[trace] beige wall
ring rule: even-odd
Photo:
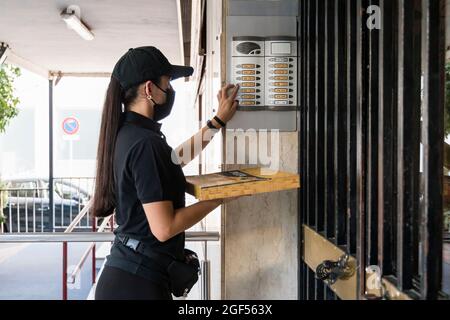
[[[297,265],[298,253],[297,190],[292,190],[241,198],[225,205],[222,222],[222,234],[223,274],[222,294],[224,299],[297,299]],[[298,172],[298,136],[296,132],[290,133],[280,133],[280,171]],[[234,149],[229,147],[234,139],[226,139],[227,150]],[[230,170],[240,167],[238,165],[225,167]],[[256,140],[249,143],[258,143]]]
[[[201,229],[221,232],[221,242],[208,244],[207,255],[211,263],[211,299],[297,299],[297,263],[298,259],[297,222],[297,191],[293,190],[242,198],[224,206],[220,209],[208,215],[201,225]],[[222,22],[222,0],[206,0],[207,4],[207,41],[204,84],[201,91],[203,102],[202,109],[203,123],[215,114],[217,107],[216,95],[226,77],[222,59],[225,48],[221,47],[224,36]],[[227,133],[222,136],[218,134],[202,154],[202,173],[219,172],[222,164],[223,171],[236,168],[241,165],[223,165],[229,151],[232,139],[226,139]],[[298,136],[296,132],[280,134],[280,170],[297,172],[298,152]],[[258,144],[257,140],[250,142]]]

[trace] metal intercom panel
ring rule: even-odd
[[[233,83],[240,84],[241,89],[237,98],[240,102],[240,106],[245,107],[256,107],[264,105],[264,63],[264,51],[265,45],[264,38],[256,37],[233,37],[232,46],[232,77]]]
[[[238,97],[240,104],[234,117],[227,124],[227,130],[241,129],[245,130],[250,129],[260,130],[267,129],[276,129],[286,133],[298,130],[298,115],[297,80],[298,76],[297,57],[297,22],[298,2],[294,0],[273,1],[251,0],[229,0],[226,25],[226,82],[231,83],[239,83],[241,87]],[[287,59],[288,65],[275,65],[279,61],[273,61],[269,59]]]
[[[232,38],[233,39],[231,47],[232,53],[231,59],[232,67],[232,79],[233,83],[239,84],[241,88],[238,97],[240,110],[249,111],[267,110],[282,111],[291,110],[297,106],[297,45],[296,38],[291,36],[276,36],[266,37],[244,36],[237,36]]]
[[[265,44],[265,105],[271,107],[282,109],[285,107],[297,106],[297,42],[295,37],[280,36],[266,37]]]

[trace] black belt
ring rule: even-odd
[[[143,242],[129,237],[124,235],[117,234],[115,238],[116,242],[118,242],[129,248],[135,252],[139,253],[150,258],[150,259],[154,260],[159,264],[165,269],[166,269],[169,264],[175,259],[167,255],[161,253],[157,253],[151,248]]]

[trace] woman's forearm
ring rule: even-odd
[[[176,154],[179,159],[181,159],[180,163],[182,167],[187,164],[192,160],[207,146],[214,135],[218,130],[211,129],[205,125],[202,129],[189,139],[175,149]],[[218,103],[219,103],[216,116],[225,124],[233,117],[237,109],[239,103],[236,98],[240,87],[238,83],[237,85],[228,84],[221,88],[217,95]],[[220,128],[223,126],[216,121],[216,118],[211,118],[212,125],[216,128]],[[201,141],[201,148],[195,148],[197,141]],[[190,153],[188,158],[183,152],[188,150]],[[228,91],[232,89],[232,92]]]
[[[209,213],[222,204],[222,200],[208,200],[204,201],[201,201],[190,206],[182,208],[175,210],[174,218],[173,218],[170,235],[174,236],[190,228],[196,224],[200,221]]]
[[[200,154],[202,150],[204,150],[218,130],[213,130],[205,126],[201,129],[189,139],[176,148],[176,153],[178,157],[182,160],[180,164],[183,168],[186,165]],[[200,144],[198,141],[201,141],[201,148],[195,147],[196,143]],[[185,152],[189,150],[189,158],[187,158]],[[216,124],[214,121],[213,123],[215,126]]]

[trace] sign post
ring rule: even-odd
[[[70,176],[74,175],[73,174],[72,170],[73,156],[73,141],[75,140],[79,140],[79,134],[80,124],[77,118],[73,117],[67,117],[63,120],[62,125],[63,133],[63,138],[64,140],[68,140],[70,144]]]

